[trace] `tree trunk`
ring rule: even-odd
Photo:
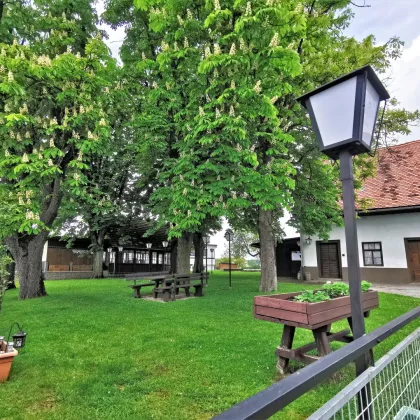
[[[258,229],[260,244],[261,275],[260,291],[267,292],[277,291],[277,281],[276,258],[276,238],[275,238],[272,226],[272,211],[259,209]]]
[[[95,231],[91,232],[91,247],[93,254],[93,278],[103,278],[103,247],[105,234],[105,230],[103,229],[99,231]]]
[[[170,273],[177,273],[177,256],[178,240],[176,239],[172,239],[170,243]]]
[[[93,277],[96,278],[103,278],[103,250],[97,250],[93,252]]]
[[[6,239],[5,243],[10,251],[16,264],[16,270],[19,280],[20,285],[19,294],[20,299],[36,298],[47,295],[42,276],[42,257],[44,245],[49,234],[45,231],[35,236],[29,235],[22,237],[15,235]]]
[[[190,272],[190,256],[192,244],[192,233],[184,233],[178,240],[177,253],[177,265],[176,272],[182,274]]]
[[[16,265],[14,261],[13,261],[8,265],[7,270],[9,273],[7,286],[7,290],[14,289],[16,289],[15,280],[15,273]]]
[[[200,273],[204,271],[204,260],[203,262],[205,255],[205,245],[201,233],[196,233],[193,235],[194,255],[194,262],[193,273]]]

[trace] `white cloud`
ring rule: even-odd
[[[400,102],[400,106],[409,110],[413,111],[420,108],[420,79],[418,75],[420,67],[420,35],[418,35],[409,46],[404,48],[402,57],[396,61],[393,65],[389,75],[391,79],[388,89],[391,96],[396,98]],[[408,136],[401,137],[400,141],[403,142],[420,139],[420,128],[413,128],[412,133]]]

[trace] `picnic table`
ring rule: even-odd
[[[154,297],[157,298],[162,295],[164,301],[174,300],[179,293],[180,289],[184,289],[185,294],[188,298],[190,295],[190,288],[194,287],[195,291],[194,296],[202,297],[203,295],[204,282],[208,280],[208,272],[201,273],[170,274],[167,272],[153,273],[131,273],[126,275],[126,280],[135,282],[130,286],[133,289],[135,298],[141,298],[141,288],[150,286],[154,286],[153,291]],[[140,279],[143,283],[137,284],[137,283]]]

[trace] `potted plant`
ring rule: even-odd
[[[349,291],[349,287],[346,283],[338,282],[333,283],[327,282],[320,290],[278,294],[265,296],[256,296],[254,299],[254,317],[258,319],[314,330],[321,327],[343,319],[351,317],[351,311]],[[363,308],[366,313],[379,306],[378,292],[370,290],[371,284],[363,280],[362,285],[362,298]]]
[[[8,349],[7,343],[2,338],[0,341],[0,383],[5,381],[8,379],[12,363],[14,358],[18,353],[14,348]],[[9,279],[9,274],[7,270],[7,266],[11,263],[11,259],[7,254],[5,248],[0,244],[0,314],[2,307],[2,303]]]

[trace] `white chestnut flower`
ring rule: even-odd
[[[272,39],[271,40],[271,41],[269,46],[273,48],[273,47],[277,47],[279,44],[279,36],[277,32],[276,32]]]

